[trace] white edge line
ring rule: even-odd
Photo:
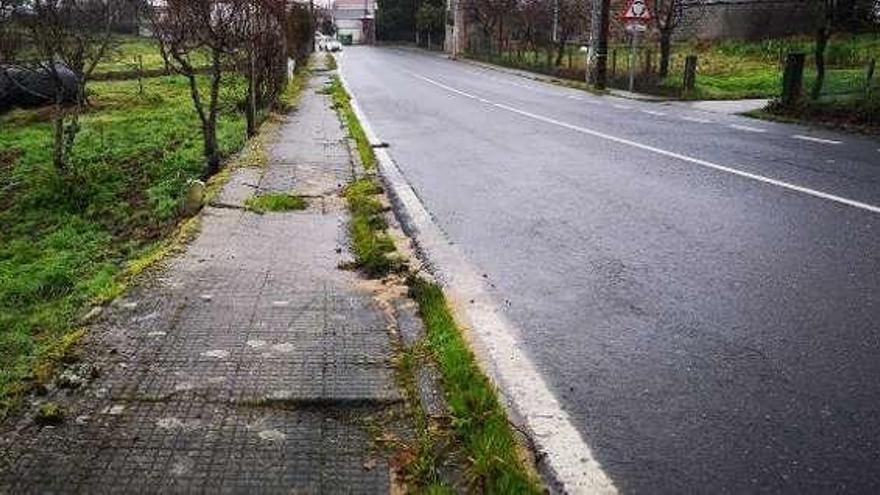
[[[737,124],[730,124],[729,127],[735,129],[749,132],[762,133],[768,132],[765,129],[753,127]]]
[[[447,240],[386,150],[381,148],[375,150],[382,177],[399,208],[394,209],[407,216],[401,222],[410,226],[411,236],[432,263],[446,278],[445,287],[453,301],[469,301],[468,305],[455,305],[456,315],[466,322],[488,374],[499,386],[508,408],[524,422],[525,429],[538,451],[540,461],[551,471],[562,492],[574,494],[588,494],[613,495],[618,492],[612,481],[606,474],[527,354],[518,332],[498,310],[498,306],[489,294],[486,283],[470,266],[458,249]],[[350,95],[352,108],[371,143],[379,141],[340,70],[339,79]],[[434,85],[439,83],[423,78]]]
[[[832,140],[803,135],[793,135],[792,138],[807,141],[819,143],[824,144],[834,144],[832,145],[842,144],[842,142],[837,140]]]
[[[705,124],[713,123],[713,121],[711,120],[696,117],[684,116],[680,116],[681,119],[686,121]]]

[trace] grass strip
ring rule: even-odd
[[[364,271],[369,277],[380,278],[400,268],[401,264],[399,258],[394,256],[395,248],[393,241],[386,231],[387,225],[384,215],[386,209],[379,200],[380,195],[383,191],[377,180],[373,177],[368,176],[357,179],[346,187],[344,193],[351,215],[350,232],[356,267]]]
[[[308,202],[302,197],[285,193],[269,193],[250,197],[245,203],[247,207],[258,213],[271,212],[300,211],[308,208]]]
[[[326,69],[331,70],[336,70],[337,68],[337,63],[334,56],[330,53],[329,52],[325,54],[325,65]]]
[[[427,350],[441,371],[444,391],[450,410],[461,459],[465,459],[468,481],[474,492],[494,494],[540,494],[542,490],[520,455],[519,446],[492,384],[483,373],[455,321],[440,287],[410,273],[407,279],[411,297],[416,301],[427,330]],[[403,265],[395,256],[395,244],[386,231],[385,208],[379,198],[383,191],[374,175],[369,174],[352,182],[344,191],[352,217],[350,230],[357,264],[368,276],[380,276]],[[437,473],[447,458],[434,455],[431,433],[422,431],[419,436],[419,450],[409,470],[423,491],[430,493],[446,493],[449,489],[439,484]],[[328,89],[337,109],[357,143],[365,167],[375,168],[376,159],[350,104],[350,98],[338,78],[334,77]],[[401,374],[414,374],[415,357],[404,350],[399,367]],[[424,427],[426,422],[422,419],[419,426]]]
[[[372,171],[376,169],[376,159],[371,146],[359,121],[351,106],[351,99],[344,88],[338,76],[333,76],[329,88],[329,93],[334,103],[334,107],[337,109],[348,129],[351,137],[355,140],[359,156],[365,170]]]
[[[527,470],[519,454],[518,445],[504,410],[498,400],[495,388],[477,365],[475,356],[462,336],[440,287],[417,276],[411,276],[408,281],[410,296],[417,302],[421,316],[426,326],[428,347],[443,375],[445,393],[453,419],[452,423],[470,462],[469,472],[471,485],[485,493],[512,494],[541,493],[541,489]]]

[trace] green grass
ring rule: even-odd
[[[384,215],[386,209],[378,199],[383,190],[374,176],[366,176],[356,180],[347,186],[344,192],[352,218],[350,224],[350,231],[356,266],[362,270],[369,276],[378,278],[384,276],[400,267],[400,260],[390,255],[395,251],[393,240],[384,232],[387,227]],[[376,169],[376,158],[363,130],[351,106],[350,97],[345,90],[338,77],[334,76],[326,89],[334,102],[334,106],[345,124],[351,137],[355,140],[360,158],[365,170],[372,171]]]
[[[252,197],[246,200],[246,206],[251,209],[258,212],[275,212],[296,211],[305,210],[308,206],[308,202],[302,197],[285,193],[269,193]]]
[[[344,193],[351,214],[350,231],[356,266],[362,270],[369,276],[375,278],[380,278],[400,268],[400,259],[391,255],[396,251],[393,241],[386,232],[387,224],[384,217],[385,209],[379,199],[382,189],[375,178],[367,176],[356,180],[347,186]]]
[[[95,83],[90,86],[92,107],[81,119],[83,127],[70,162],[76,174],[61,178],[51,165],[51,109],[16,110],[0,116],[0,259],[0,417],[4,414],[31,382],[49,377],[52,361],[63,357],[81,333],[75,325],[90,305],[119,293],[118,276],[129,269],[138,270],[129,262],[153,259],[160,240],[174,230],[179,218],[179,207],[187,181],[204,173],[201,136],[186,80],[176,77],[145,79],[145,95],[137,96],[137,81]],[[245,122],[233,105],[244,94],[242,81],[230,80],[225,85],[218,134],[222,152],[227,157],[245,143]]]
[[[337,63],[335,58],[331,53],[327,52],[325,55],[325,67],[329,70],[336,70],[337,68]]]
[[[765,109],[748,113],[752,117],[788,122],[818,124],[826,126],[836,130],[844,129],[871,134],[880,134],[880,92],[876,92],[869,97],[845,97],[829,98],[818,101],[806,99],[790,108],[786,108],[778,101],[774,101]]]
[[[290,79],[286,88],[281,96],[281,101],[285,111],[297,106],[302,95],[309,83],[311,76],[311,70],[307,64],[303,67],[298,69]]]
[[[111,50],[96,67],[95,75],[99,77],[103,75],[118,73],[123,74],[132,73],[139,70],[141,62],[143,71],[156,71],[164,69],[165,65],[158,42],[154,39],[131,36],[121,36],[116,39]],[[196,52],[193,56],[192,61],[195,67],[207,66],[210,62],[206,52]]]
[[[341,83],[338,76],[333,76],[328,90],[333,100],[335,108],[337,109],[349,131],[350,136],[355,140],[360,159],[365,169],[369,171],[376,169],[376,160],[372,148],[358,119],[352,108],[350,98]]]
[[[778,96],[781,90],[782,62],[784,55],[795,50],[807,53],[804,87],[809,91],[815,79],[813,43],[808,36],[760,41],[729,41],[677,43],[673,45],[669,78],[636,88],[642,91],[666,95],[678,95],[681,86],[685,57],[691,54],[698,55],[697,89],[686,97],[692,99],[772,98]],[[880,34],[862,34],[858,35],[839,35],[832,39],[828,47],[826,80],[823,91],[824,95],[854,94],[863,91],[865,83],[865,66],[871,58],[880,58]],[[491,62],[576,80],[584,80],[586,58],[571,47],[572,57],[565,56],[561,67],[548,66],[545,54],[527,51],[519,58],[510,53],[492,57]],[[611,87],[624,88],[628,85],[628,56],[631,50],[625,45],[613,45],[610,50],[616,51],[616,57],[609,56],[609,74],[613,74]],[[658,63],[659,48],[656,42],[643,44],[638,56],[637,71],[642,71],[647,50],[652,50],[655,70]],[[880,88],[880,75],[875,75],[874,86]],[[616,71],[610,66],[615,57],[617,61]]]
[[[426,348],[440,369],[446,398],[449,404],[454,431],[459,445],[454,449],[464,461],[471,492],[494,494],[542,494],[538,481],[533,478],[520,455],[519,446],[492,384],[480,369],[452,315],[441,289],[416,275],[409,273],[408,282],[411,297],[417,302],[427,330]],[[402,268],[392,239],[386,231],[385,208],[379,199],[382,189],[374,175],[367,175],[352,182],[344,192],[352,217],[350,229],[357,265],[369,276],[380,276]],[[427,430],[426,418],[416,415],[419,428],[418,451],[408,470],[422,491],[429,493],[451,493],[449,487],[443,486],[438,473],[447,456],[438,454],[432,443],[436,436]],[[349,104],[349,97],[338,79],[334,79],[328,90],[352,135],[359,133],[365,143],[361,128]],[[398,370],[404,381],[411,380],[418,357],[411,352],[405,352],[399,357]],[[362,160],[375,166],[375,157],[371,148],[366,147],[370,160]]]
[[[468,471],[471,485],[486,493],[509,494],[542,493],[537,483],[528,473],[519,455],[517,443],[504,411],[499,402],[494,387],[478,367],[474,355],[463,338],[440,287],[417,277],[409,277],[410,295],[418,303],[421,316],[426,325],[428,346],[442,373],[445,393],[453,419],[453,424],[470,464]]]

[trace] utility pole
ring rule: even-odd
[[[554,43],[558,41],[558,34],[559,12],[559,0],[554,0],[553,18],[552,33],[552,40]]]
[[[592,58],[589,69],[589,82],[597,89],[605,89],[607,82],[607,69],[608,41],[610,21],[610,0],[594,0],[593,19],[592,25],[591,44]]]

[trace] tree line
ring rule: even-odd
[[[217,136],[217,122],[220,106],[220,91],[223,80],[235,74],[247,80],[247,96],[240,106],[246,116],[249,136],[255,134],[259,112],[277,105],[287,82],[289,58],[304,60],[311,48],[314,22],[307,6],[282,0],[169,0],[161,2],[146,0],[0,0],[0,80],[27,92],[39,91],[50,94],[35,95],[53,103],[53,165],[61,177],[74,178],[70,157],[80,129],[79,117],[89,104],[88,86],[99,63],[107,58],[119,40],[114,29],[122,15],[136,11],[155,38],[169,72],[185,77],[189,84],[192,103],[201,124],[207,178],[218,172],[221,164]],[[24,87],[23,81],[41,78],[47,82],[42,88]]]
[[[377,19],[377,38],[382,41],[396,41],[413,42],[420,45],[436,47],[442,47],[445,34],[445,27],[447,23],[445,0],[378,0]]]
[[[602,9],[607,9],[608,35],[617,39],[626,39],[623,23],[618,14],[624,9],[627,0],[477,0],[454,0],[464,12],[468,42],[467,51],[479,56],[499,56],[503,54],[521,59],[543,55],[550,66],[559,68],[570,45],[597,45],[595,26],[600,21]],[[656,44],[659,55],[656,77],[662,79],[669,75],[673,41],[688,38],[694,25],[705,20],[710,10],[733,6],[751,9],[788,9],[795,18],[806,19],[805,34],[813,36],[815,49],[813,53],[818,76],[811,92],[818,97],[824,84],[827,46],[834,33],[852,33],[877,29],[880,21],[880,0],[651,0],[648,4],[653,14],[645,42]],[[424,32],[431,32],[437,37],[443,36],[446,24],[452,21],[447,16],[445,2],[434,0],[379,0],[379,39],[412,41],[425,40]]]

